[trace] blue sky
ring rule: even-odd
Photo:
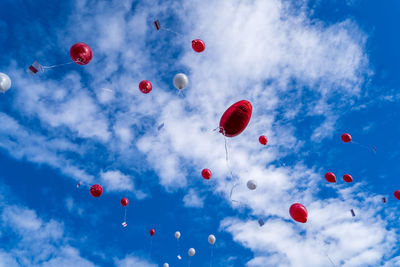
[[[189,266],[188,248],[196,248],[196,255],[191,259],[190,266],[210,266],[211,247],[207,240],[209,233],[216,236],[212,260],[213,266],[331,266],[328,256],[336,266],[399,266],[400,258],[396,241],[399,237],[397,205],[393,192],[399,188],[398,173],[399,95],[400,78],[398,72],[400,38],[397,33],[400,4],[394,0],[379,3],[371,0],[259,1],[246,2],[240,1],[41,1],[3,0],[0,4],[0,71],[9,75],[14,86],[0,98],[0,266],[160,266],[167,261],[170,266]],[[240,204],[229,201],[229,191],[232,185],[225,159],[224,138],[214,130],[227,107],[244,98],[253,104],[253,114],[247,129],[240,135],[228,140],[230,166],[239,184],[233,194]],[[46,66],[69,62],[69,48],[76,42],[85,42],[92,47],[94,58],[87,66],[66,65],[32,77],[25,70],[35,60]],[[287,210],[296,201],[308,207],[309,219],[305,225],[292,221]],[[189,86],[179,95],[171,80],[178,71],[189,76]],[[129,197],[127,228],[122,228],[123,210],[120,204],[121,197]],[[90,196],[89,187],[96,182],[103,186],[104,194],[98,200]],[[199,55],[191,49],[191,39],[205,40],[206,50]],[[137,86],[145,78],[153,83],[153,91],[147,95],[141,94]],[[155,30],[152,24],[154,18],[182,35]],[[350,132],[356,144],[344,144],[339,140],[342,132]],[[334,172],[338,180],[337,184],[328,184],[323,177],[328,170]],[[202,168],[212,169],[213,177],[207,181],[201,178]],[[250,192],[245,185],[249,179],[257,180],[258,188]],[[354,183],[346,185],[341,178],[346,173],[353,175]],[[260,134],[268,136],[268,144],[265,148],[257,142]],[[175,230],[182,233],[178,247],[174,236]],[[261,228],[256,221],[261,217],[267,223]],[[148,232],[153,227],[156,233],[151,239]],[[389,200],[385,205],[380,199],[384,196]],[[159,123],[166,126],[157,132]],[[356,217],[351,216],[350,209],[354,209]]]

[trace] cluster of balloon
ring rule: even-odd
[[[188,86],[189,81],[188,77],[184,74],[183,73],[179,73],[174,76],[173,81],[174,86],[179,90],[182,90]]]
[[[259,143],[265,146],[266,145],[267,145],[268,140],[266,136],[262,135],[259,137]]]
[[[93,197],[97,197],[96,198],[101,196],[103,192],[103,188],[98,184],[94,184],[96,185],[92,185],[90,189],[90,193]]]
[[[204,51],[205,49],[205,43],[200,39],[194,39],[196,40],[192,40],[192,47],[195,52],[200,53]]]
[[[180,261],[181,259],[181,257],[179,251],[180,249],[179,246],[180,248],[179,244],[179,240],[181,236],[181,233],[178,231],[176,231],[174,235],[174,236],[177,241],[177,257]]]
[[[289,210],[289,212],[292,218],[296,221],[302,223],[306,223],[308,214],[306,208],[302,204],[298,203],[293,203],[295,204],[292,204]]]
[[[127,217],[127,207],[129,203],[129,200],[126,198],[122,198],[120,202],[121,204],[124,208],[124,221],[122,222],[122,226],[125,227],[127,226],[126,215]]]
[[[139,89],[142,93],[147,94],[151,91],[152,91],[152,85],[150,81],[146,80],[142,80],[139,84]]]
[[[252,180],[250,180],[247,182],[247,186],[249,190],[255,190],[257,188],[257,184],[256,181]]]
[[[75,63],[79,65],[86,65],[92,60],[93,56],[92,50],[89,45],[86,44],[81,42],[82,43],[77,43],[73,45],[70,49],[70,56],[73,62],[71,62],[60,64],[50,66],[46,66],[42,65],[36,61],[31,65],[29,66],[28,71],[30,74],[34,75],[38,73],[38,72],[42,72],[46,69],[49,69],[66,65],[70,64]]]
[[[203,178],[209,180],[211,178],[212,174],[210,170],[208,169],[203,169],[201,173]]]
[[[7,74],[3,73],[0,72],[0,92],[4,93],[10,89],[11,87],[11,80],[9,76]]]

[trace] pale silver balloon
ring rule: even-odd
[[[182,73],[179,73],[174,76],[173,83],[176,88],[180,90],[185,89],[183,88],[187,87],[189,81],[187,76],[186,75]]]
[[[247,185],[248,189],[253,190],[255,190],[257,188],[257,184],[256,181],[252,180],[249,180],[247,183]]]
[[[169,264],[168,263],[164,263],[163,266],[164,267],[169,267]]]
[[[174,235],[176,239],[179,239],[181,235],[182,234],[178,231],[176,231]]]
[[[0,92],[4,93],[8,90],[10,89],[11,85],[11,80],[9,76],[4,73],[1,73],[0,71]]]
[[[211,234],[211,235],[208,236],[208,242],[212,245],[214,245],[216,241],[216,240],[215,236]]]
[[[191,257],[195,255],[195,249],[194,248],[190,248],[188,251],[188,255]]]

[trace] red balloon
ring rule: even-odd
[[[265,145],[266,145],[268,141],[266,136],[262,135],[259,137],[259,140],[260,144]]]
[[[336,176],[331,172],[327,172],[325,175],[325,179],[329,182],[331,183],[335,183],[336,181]]]
[[[192,41],[192,47],[194,51],[199,53],[205,50],[205,43],[200,39],[196,39]]]
[[[347,133],[345,133],[341,135],[341,140],[345,143],[347,143],[351,141],[352,139],[351,135]]]
[[[155,230],[153,229],[150,230],[150,235],[153,236],[155,234]]]
[[[76,43],[78,44],[74,44],[70,49],[70,56],[71,58],[75,63],[80,65],[84,65],[88,64],[91,60],[93,56],[91,48],[87,44],[83,43]]]
[[[202,172],[202,177],[205,179],[210,179],[212,175],[211,171],[208,169],[203,169]]]
[[[289,212],[291,216],[294,220],[298,222],[303,223],[307,222],[307,216],[308,216],[306,208],[301,204],[299,203],[295,203],[291,205]]]
[[[121,201],[121,205],[123,206],[127,206],[129,204],[129,200],[126,198],[122,198]]]
[[[400,190],[396,190],[394,193],[394,195],[396,198],[396,199],[400,200]]]
[[[103,188],[98,184],[93,185],[90,189],[90,192],[93,197],[99,197],[101,196],[103,192]]]
[[[252,112],[252,106],[250,102],[246,100],[242,100],[237,102],[232,105],[225,111],[220,120],[220,130],[219,132],[228,137],[233,137],[239,135],[247,126],[250,120]]]
[[[152,85],[150,81],[144,80],[139,83],[139,88],[142,93],[147,94],[152,90]]]
[[[353,181],[353,179],[351,175],[347,174],[346,173],[343,177],[343,180],[348,183]]]

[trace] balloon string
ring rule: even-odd
[[[188,267],[192,266],[191,265],[191,257],[189,257]]]
[[[359,143],[355,141],[350,141],[353,143],[368,150],[372,149],[374,153],[376,153],[376,149],[377,148],[373,147],[372,148],[366,145]]]
[[[320,243],[320,245],[323,249],[323,251],[326,256],[332,265],[332,266],[336,267],[336,266],[333,261],[330,257],[326,250],[325,251],[325,247],[326,249],[325,244],[321,239],[319,235],[316,235],[316,241]]]
[[[168,28],[162,27],[161,28],[161,29],[175,34],[179,36],[184,36],[182,34],[172,30]]]
[[[150,247],[149,256],[151,259],[152,249],[152,245],[153,241],[152,236],[150,240],[151,240],[150,243]]]
[[[213,255],[213,247],[214,247],[212,244],[211,249],[210,263],[210,267],[212,267]]]
[[[127,214],[127,208],[125,205],[125,211],[124,218],[124,222],[126,222]]]
[[[59,64],[48,66],[43,66],[42,64],[41,68],[44,69],[49,69],[58,67],[71,64],[76,63],[75,61],[70,62],[61,64]],[[78,62],[80,61],[76,61]]]

